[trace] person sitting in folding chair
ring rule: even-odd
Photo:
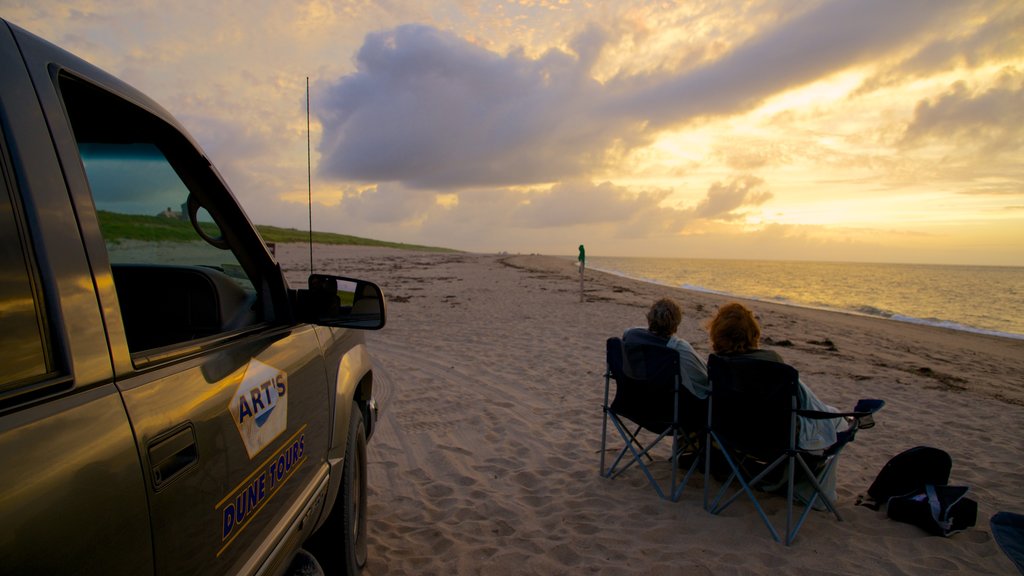
[[[761,329],[753,311],[736,302],[721,306],[707,327],[714,353],[732,357],[742,357],[786,363],[777,352],[760,348]],[[799,435],[797,447],[809,451],[820,451],[836,443],[838,431],[847,427],[842,418],[821,420],[799,417]],[[799,409],[826,412],[839,412],[836,408],[822,402],[801,380],[799,384]],[[828,497],[834,501],[836,496],[835,474],[831,474],[823,487]],[[786,479],[783,475],[777,484],[762,486],[767,491],[784,488]],[[804,482],[798,482],[797,493],[802,495],[810,491]],[[823,501],[815,501],[815,509],[821,510],[825,507]]]
[[[653,344],[662,345],[677,351],[680,358],[680,366],[684,374],[683,383],[690,393],[700,399],[706,399],[708,395],[707,374],[706,364],[696,353],[691,344],[675,335],[682,320],[682,310],[676,302],[669,298],[663,298],[653,302],[646,315],[648,328],[637,327],[626,330],[622,339],[626,345],[641,344]]]
[[[709,322],[708,329],[711,342],[714,353],[731,357],[738,356],[784,363],[783,359],[777,352],[760,348],[761,328],[753,312],[739,303],[730,303],[720,307],[715,317]],[[838,431],[846,429],[846,422],[842,418],[818,420],[800,417],[798,448],[809,451],[822,450],[836,443]],[[839,410],[821,401],[801,380],[799,384],[799,409],[826,412],[839,412]]]
[[[700,469],[706,432],[708,387],[706,367],[689,343],[674,336],[682,317],[682,311],[674,301],[666,298],[656,301],[647,313],[648,327],[628,329],[622,338],[608,338],[607,343],[607,370],[605,374],[604,424],[602,430],[601,475],[613,479],[636,463],[660,497],[673,501],[678,499],[691,476]],[[657,480],[646,462],[653,462],[651,450],[664,439],[672,441],[670,459],[672,467],[668,484],[664,486]],[[610,423],[625,443],[615,450],[611,465],[606,467],[607,432]],[[610,386],[613,379],[616,383],[614,398],[610,401]],[[653,440],[639,441],[640,433],[649,433]],[[682,480],[677,482],[677,470],[686,470]]]
[[[842,412],[821,402],[799,378],[798,371],[784,362],[776,352],[760,349],[760,327],[752,311],[735,302],[721,307],[708,326],[713,352],[708,361],[710,396],[708,442],[718,448],[729,467],[728,476],[718,494],[707,509],[717,515],[745,492],[775,539],[791,544],[811,509],[826,508],[838,519],[842,519],[835,505],[835,473],[840,451],[855,438],[857,430],[873,427],[873,413],[885,406],[882,399],[860,399],[852,411]],[[774,492],[784,489],[787,498],[785,538],[781,538],[751,488]],[[797,522],[793,524],[793,504],[796,499],[806,504]],[[723,501],[734,480],[742,487]],[[709,451],[705,469],[710,469],[714,451]]]

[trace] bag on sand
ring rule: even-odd
[[[926,485],[940,486],[947,484],[952,466],[952,459],[948,453],[940,449],[927,446],[918,446],[906,450],[890,459],[881,470],[868,490],[868,495],[873,502],[864,504],[875,509],[888,502],[890,498],[911,494],[922,494]]]
[[[927,446],[917,446],[898,454],[887,462],[868,489],[867,498],[857,502],[876,510],[882,505],[887,505],[887,516],[893,520],[914,524],[935,535],[948,536],[975,525],[977,512],[977,502],[966,497],[969,487],[947,485],[952,466],[952,459],[948,453],[940,449]]]
[[[890,519],[916,525],[934,535],[949,536],[966,529],[975,526],[977,513],[977,502],[965,496],[970,489],[964,486],[926,485],[924,492],[894,497],[888,501],[887,513]]]

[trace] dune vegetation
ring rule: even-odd
[[[189,221],[161,216],[135,215],[116,213],[102,210],[97,212],[104,238],[110,243],[125,240],[135,240],[157,242],[188,242],[197,239]],[[451,249],[370,239],[349,235],[328,232],[312,231],[312,242],[321,244],[371,246],[435,252],[457,252]],[[266,225],[255,225],[266,243],[307,243],[310,239],[310,231]],[[211,235],[218,235],[217,227],[212,223],[201,223],[202,227]]]

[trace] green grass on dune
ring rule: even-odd
[[[376,240],[354,236],[334,233],[313,231],[312,236],[313,243],[327,244],[386,247],[411,250],[438,252],[457,252],[457,250],[445,248],[393,242]],[[265,241],[280,243],[308,243],[311,234],[307,231],[290,228],[283,228],[267,225],[256,225]]]
[[[196,234],[189,222],[160,216],[132,215],[111,212],[100,210],[97,214],[101,230],[105,239],[109,242],[114,242],[124,240],[135,240],[159,242],[188,242],[196,239]],[[211,234],[218,234],[217,228],[211,224],[203,228]]]
[[[188,242],[196,239],[196,234],[188,221],[158,216],[131,215],[102,211],[97,212],[102,234],[108,242],[131,240],[159,242]],[[386,247],[411,250],[438,252],[457,252],[451,249],[376,240],[341,234],[314,231],[311,236],[314,243],[324,244]],[[309,231],[265,225],[255,225],[265,241],[277,243],[307,243],[311,237]],[[203,223],[202,227],[212,235],[219,234],[215,225]]]

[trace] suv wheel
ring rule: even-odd
[[[348,438],[342,475],[341,491],[328,519],[313,538],[310,548],[328,575],[354,576],[361,572],[367,561],[367,537],[366,533],[367,515],[366,437],[364,419],[361,408],[353,403],[349,423]]]

